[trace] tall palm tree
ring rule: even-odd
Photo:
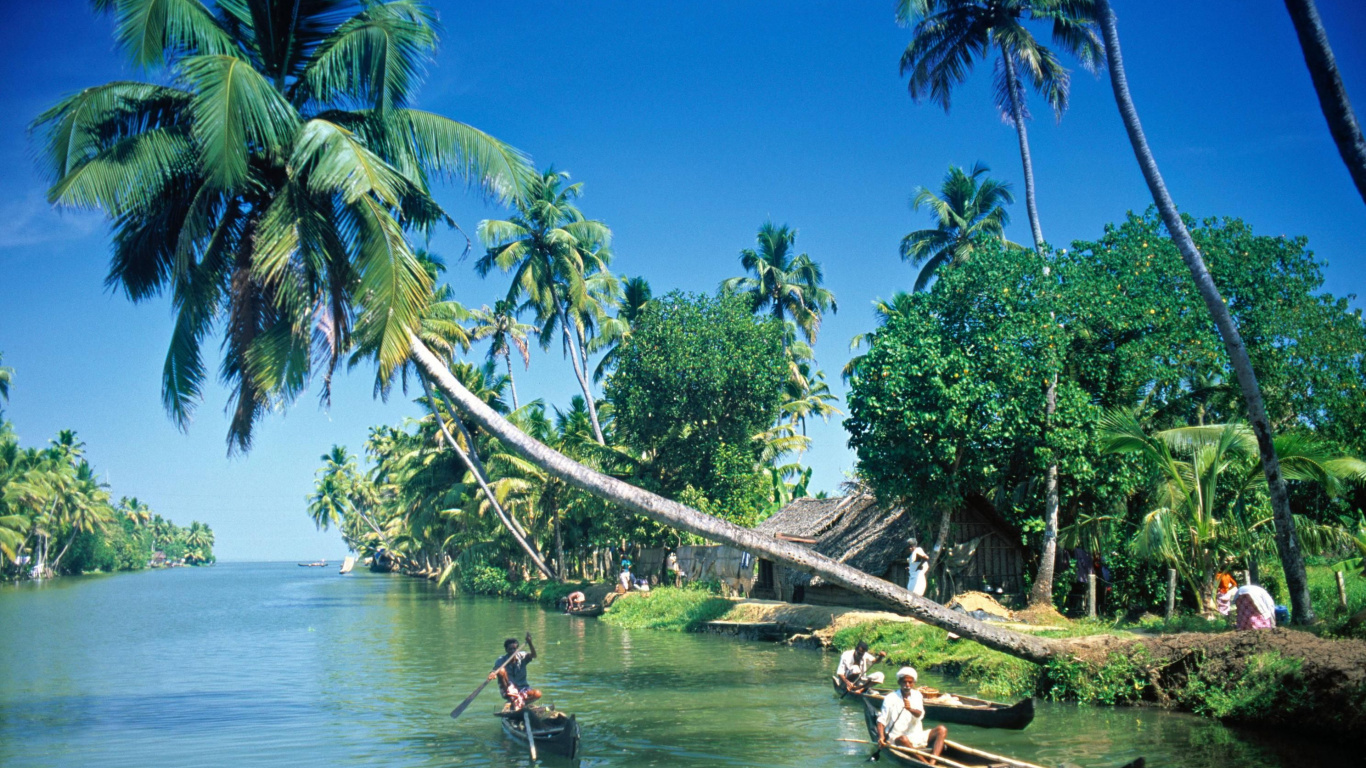
[[[973,250],[983,239],[997,240],[1012,245],[1004,236],[1004,228],[1010,221],[1004,206],[1014,201],[1010,185],[987,177],[989,167],[978,161],[969,172],[951,165],[938,194],[926,187],[918,187],[910,205],[914,211],[927,207],[935,219],[936,228],[912,231],[901,240],[900,251],[902,259],[916,265],[924,264],[914,284],[913,291],[923,291],[932,277],[942,266],[959,264],[970,258]]]
[[[128,520],[132,521],[134,525],[140,527],[150,523],[152,516],[150,507],[135,497],[130,498],[125,497],[120,500],[119,509]]]
[[[904,317],[913,311],[913,301],[912,294],[902,291],[897,291],[890,300],[877,299],[873,302],[879,329],[895,317]],[[847,383],[854,381],[859,375],[860,369],[866,359],[866,355],[856,355],[846,364],[841,373],[842,379]],[[876,330],[856,335],[850,340],[849,351],[856,351],[864,347],[871,348],[875,338]]]
[[[8,401],[10,387],[13,380],[14,372],[13,368],[0,365],[0,400]],[[3,363],[3,353],[0,351],[0,363]]]
[[[478,234],[488,250],[476,263],[476,269],[483,277],[496,267],[513,275],[507,298],[511,303],[524,299],[542,325],[541,342],[547,347],[557,326],[563,333],[565,350],[585,398],[598,442],[605,444],[585,366],[581,365],[579,326],[575,318],[588,311],[593,300],[587,278],[607,270],[611,230],[601,221],[586,219],[573,202],[582,194],[582,183],[566,184],[569,175],[551,168],[528,181],[525,198],[517,202],[515,216],[506,220],[486,220],[479,223]]]
[[[757,236],[757,249],[743,249],[740,255],[743,269],[750,274],[724,280],[720,286],[723,293],[748,297],[755,313],[767,311],[781,321],[795,323],[809,343],[814,343],[820,327],[822,313],[828,310],[833,314],[838,310],[834,294],[823,286],[823,272],[820,265],[804,253],[795,255],[796,231],[785,225],[776,227],[770,220],[762,225]]]
[[[1313,0],[1284,0],[1290,14],[1324,115],[1341,156],[1362,198],[1366,202],[1366,143],[1347,94],[1323,25]]]
[[[1054,42],[1075,55],[1086,70],[1095,71],[1103,61],[1100,41],[1089,15],[1090,0],[898,0],[896,14],[901,25],[913,27],[913,38],[900,59],[901,75],[909,75],[908,90],[916,102],[928,97],[947,112],[954,87],[965,81],[975,60],[995,53],[995,103],[1004,121],[1016,129],[1023,167],[1026,208],[1036,249],[1044,243],[1035,201],[1035,183],[1026,125],[1030,116],[1024,99],[1026,83],[1044,98],[1059,120],[1066,109],[1071,78],[1052,50],[1041,44],[1023,22],[1030,21],[1051,22]]]
[[[1277,544],[1292,604],[1293,620],[1297,623],[1311,623],[1315,620],[1301,545],[1296,534],[1296,526],[1259,384],[1245,345],[1229,310],[1182,218],[1166,186],[1145,136],[1127,84],[1114,13],[1108,0],[1095,0],[1096,17],[1102,31],[1112,87],[1120,114],[1143,175],[1170,235],[1192,275],[1194,283],[1219,331],[1245,401],[1249,421],[1255,434],[1272,505]]]
[[[529,369],[529,347],[526,334],[536,329],[532,325],[519,322],[515,303],[506,299],[495,301],[493,309],[485,306],[470,313],[474,322],[470,330],[471,338],[476,341],[487,339],[491,342],[487,355],[491,361],[501,357],[506,361],[508,381],[514,410],[520,408],[512,367],[512,354],[514,349],[523,360],[525,367]]]
[[[402,360],[431,283],[404,237],[405,228],[429,229],[450,220],[429,194],[432,177],[455,175],[499,199],[514,197],[529,169],[522,154],[471,126],[408,106],[439,37],[435,17],[416,0],[354,4],[342,0],[201,2],[149,0],[97,0],[96,7],[114,13],[116,35],[135,65],[170,71],[155,83],[117,81],[79,91],[39,116],[32,127],[44,138],[43,157],[53,180],[48,199],[62,207],[103,210],[114,223],[114,251],[108,282],[139,302],[168,290],[178,317],[163,371],[163,403],[179,425],[186,426],[208,375],[200,344],[216,330],[225,336],[221,376],[233,393],[230,449],[247,449],[256,417],[302,391],[317,358],[331,371],[356,337],[364,354],[377,358],[381,377],[389,376]]]

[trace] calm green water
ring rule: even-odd
[[[426,581],[278,564],[230,564],[209,568],[65,579],[48,584],[0,588],[0,766],[254,766],[259,765],[526,766],[526,754],[503,737],[492,712],[500,703],[491,688],[456,722],[447,714],[486,674],[506,637],[532,631],[542,658],[530,666],[530,679],[562,708],[578,714],[583,727],[583,766],[858,766],[868,748],[834,740],[866,737],[857,707],[836,701],[827,681],[835,660],[830,654],[697,635],[613,628],[597,620],[565,617],[525,604],[445,597]],[[1339,754],[1295,755],[1286,745],[1193,717],[1132,709],[1098,710],[1048,704],[1027,731],[1014,733],[955,727],[950,737],[1047,765],[1116,766],[1142,753],[1153,766],[1336,766],[1360,763]]]

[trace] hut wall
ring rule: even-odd
[[[986,585],[1003,588],[1006,593],[1015,594],[1024,592],[1024,559],[1020,546],[1011,541],[979,514],[971,510],[962,510],[956,517],[951,532],[951,540],[956,543],[965,542],[978,537],[985,537],[979,545],[975,556],[963,579],[960,589],[980,589]]]

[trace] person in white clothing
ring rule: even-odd
[[[841,656],[836,674],[844,681],[848,690],[852,692],[861,692],[874,685],[878,685],[884,682],[886,676],[880,672],[868,672],[869,667],[886,656],[885,652],[879,652],[875,655],[870,653],[866,641],[859,641],[854,649],[844,652]]]
[[[885,747],[889,745],[922,749],[930,748],[934,757],[938,757],[942,752],[947,735],[947,729],[943,724],[927,731],[923,726],[924,710],[923,696],[917,688],[917,671],[910,667],[904,667],[897,671],[898,690],[886,696],[877,719],[877,734],[879,747]],[[927,759],[932,766],[936,760]]]
[[[919,547],[917,539],[911,538],[907,543],[911,551],[908,559],[909,571],[909,578],[906,588],[918,596],[924,596],[927,584],[927,574],[929,557],[925,551]]]

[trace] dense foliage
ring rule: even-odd
[[[1043,256],[989,242],[976,249],[973,258],[943,271],[930,292],[894,301],[867,354],[854,367],[848,426],[864,478],[881,494],[925,510],[973,494],[985,500],[1026,534],[1040,530],[1042,470],[1051,456],[1059,465],[1065,540],[1120,557],[1154,503],[1152,467],[1135,457],[1106,454],[1098,427],[1106,411],[1128,408],[1146,430],[1239,421],[1243,408],[1223,350],[1190,284],[1189,274],[1154,216],[1132,216],[1096,240]],[[1366,327],[1345,300],[1321,293],[1321,268],[1301,239],[1259,236],[1240,220],[1212,220],[1192,229],[1242,329],[1279,430],[1314,438],[1339,453],[1366,454],[1361,424]],[[1355,508],[1351,493],[1330,497],[1322,483],[1292,483],[1296,511],[1326,524]],[[1138,609],[1152,606],[1157,561],[1134,558],[1125,563],[1149,571],[1136,584],[1127,573],[1122,603]],[[1037,415],[1050,370],[1060,371],[1057,412],[1051,429],[1044,430]],[[1242,502],[1257,508],[1254,520],[1267,518],[1265,495],[1255,491]]]

